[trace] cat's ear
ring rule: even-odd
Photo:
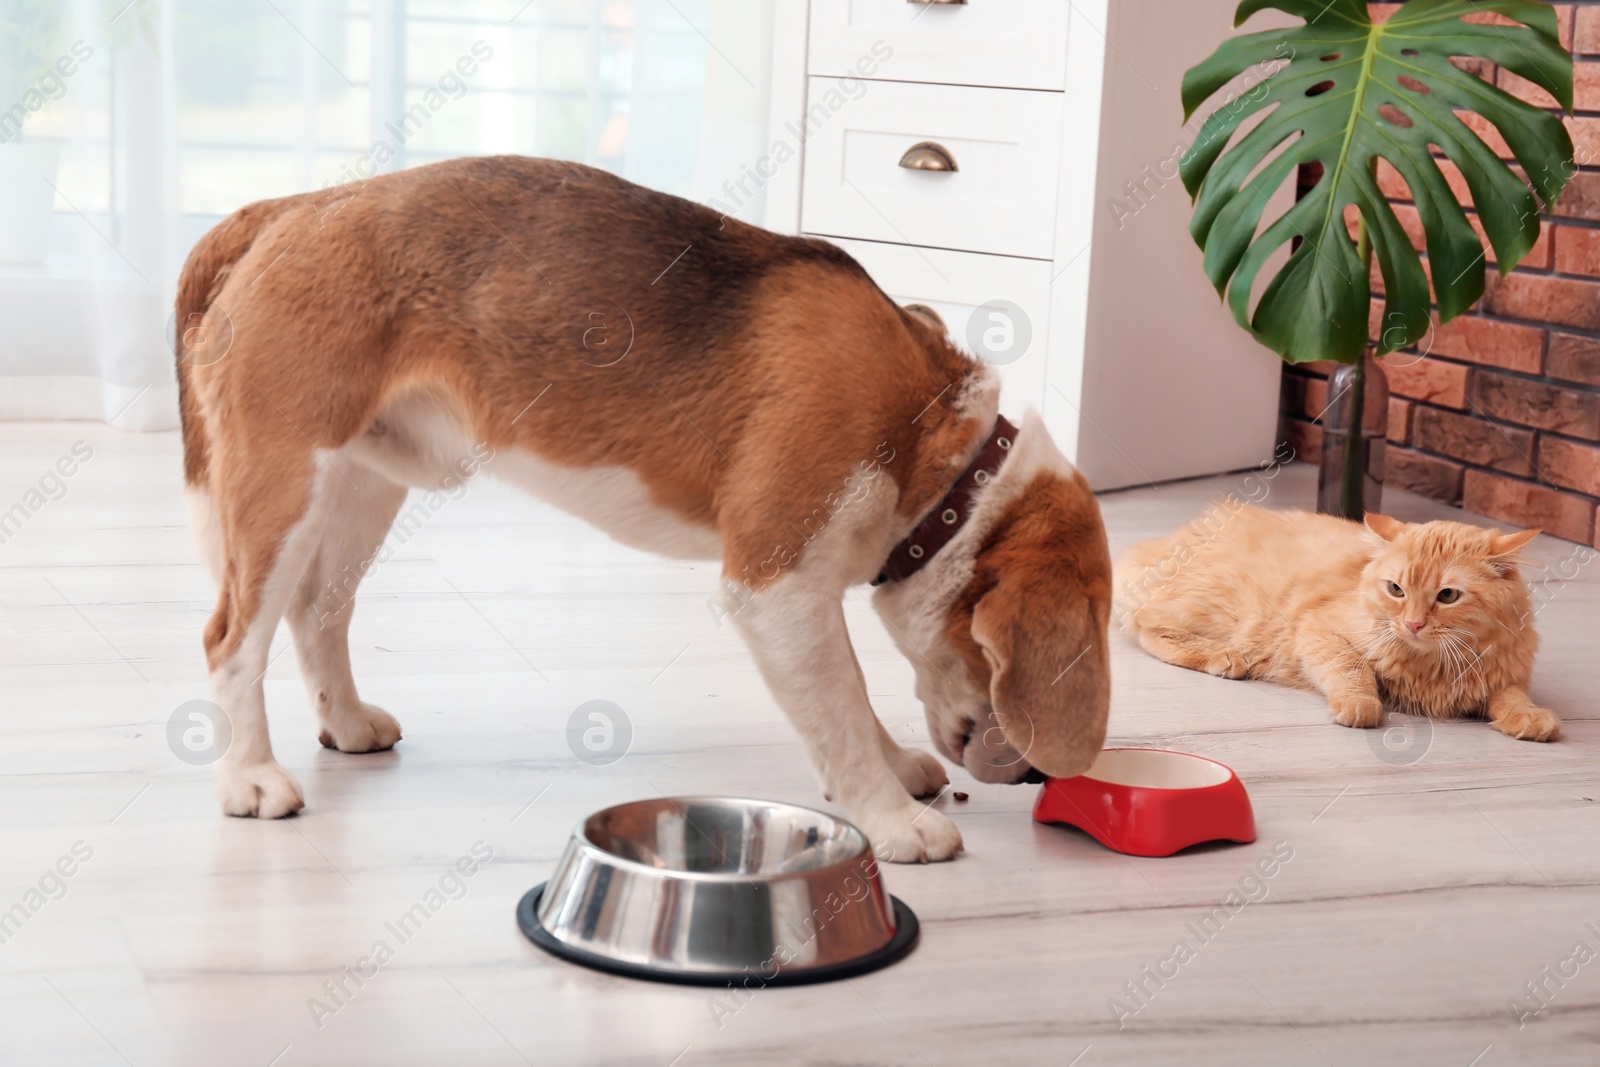
[[[1365,526],[1384,541],[1391,541],[1402,532],[1406,524],[1395,519],[1381,514],[1373,513],[1367,513],[1365,517]]]
[[[1528,544],[1543,531],[1536,529],[1528,529],[1513,534],[1495,533],[1491,540],[1491,555],[1497,557],[1510,556]]]
[[[1516,554],[1542,532],[1537,529],[1531,529],[1509,534],[1496,532],[1490,539],[1489,564],[1502,576],[1508,575],[1514,567]]]

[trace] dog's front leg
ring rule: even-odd
[[[847,633],[840,591],[818,587],[799,574],[790,574],[752,596],[733,616],[774,695],[798,731],[828,796],[840,802],[871,840],[879,859],[897,862],[926,862],[952,859],[962,846],[960,832],[944,815],[910,796],[885,756],[863,677]]]

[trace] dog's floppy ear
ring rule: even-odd
[[[1061,564],[1053,574],[1030,573],[1033,568],[1010,574],[978,600],[972,615],[971,634],[990,665],[990,699],[1005,737],[1029,764],[1054,777],[1070,777],[1086,770],[1103,748],[1110,701],[1110,677],[1108,640],[1109,580],[1101,577],[1098,590],[1079,587],[1070,567]]]
[[[903,306],[906,312],[922,321],[940,333],[947,333],[947,327],[941,316],[932,308],[924,304],[913,303]]]
[[[1106,719],[1110,711],[1110,552],[1094,495],[1076,472],[1069,478],[1039,478],[1007,508],[993,543],[978,555],[978,570],[987,586],[973,606],[971,633],[989,665],[989,698],[1007,741],[1033,766],[1056,778],[1082,774],[1106,744]]]

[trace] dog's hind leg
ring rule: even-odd
[[[301,809],[304,800],[298,783],[273,757],[264,704],[263,680],[275,631],[321,540],[329,482],[344,476],[290,432],[268,441],[236,432],[217,449],[210,479],[220,535],[221,578],[218,602],[204,634],[213,701],[222,709],[231,727],[231,743],[214,767],[219,799],[227,815],[279,818]],[[249,449],[250,455],[229,456],[233,449]]]
[[[313,555],[286,610],[304,682],[317,713],[321,744],[346,752],[369,752],[389,749],[402,737],[399,723],[385,710],[360,700],[352,674],[348,638],[357,587],[376,556],[406,496],[406,488],[359,464],[336,460],[343,475],[325,482],[325,520]]]

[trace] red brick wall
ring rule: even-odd
[[[1600,499],[1600,0],[1558,4],[1563,43],[1576,53],[1575,116],[1565,119],[1574,142],[1577,167],[1532,253],[1505,279],[1489,268],[1484,298],[1468,313],[1437,329],[1414,350],[1385,357],[1391,390],[1387,482],[1519,526],[1536,526],[1564,539],[1600,545],[1595,513]],[[1302,457],[1315,460],[1321,436],[1317,418],[1325,403],[1327,364],[1284,368],[1281,435]],[[1380,164],[1380,182],[1420,252],[1423,233],[1405,184],[1387,164]],[[1475,69],[1509,91],[1546,107],[1555,103],[1537,86],[1485,64]],[[1475,115],[1462,115],[1504,159],[1511,157],[1502,140]],[[1471,197],[1451,163],[1440,164],[1465,205]],[[1373,4],[1375,16],[1399,6]],[[1374,337],[1382,305],[1374,303]]]

